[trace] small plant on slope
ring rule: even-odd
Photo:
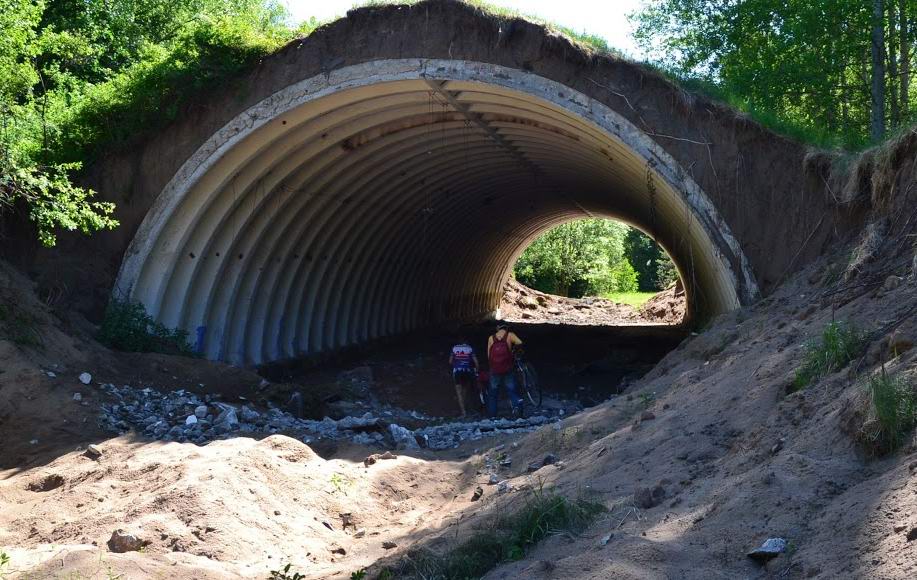
[[[883,367],[881,372],[870,377],[866,386],[870,405],[870,413],[859,433],[861,441],[877,456],[893,451],[903,444],[917,423],[917,388],[906,376],[899,374],[888,374]]]
[[[287,563],[282,570],[274,570],[270,572],[269,580],[305,580],[305,576],[298,572],[291,572],[292,564]]]
[[[805,352],[802,364],[796,371],[794,380],[790,391],[794,392],[805,388],[821,377],[840,370],[861,353],[865,342],[862,333],[847,322],[837,321],[828,324],[825,328],[820,339],[808,342],[805,346]]]
[[[498,519],[490,529],[477,533],[449,552],[439,555],[423,550],[412,552],[396,567],[383,570],[382,574],[389,573],[391,577],[419,577],[432,580],[462,580],[481,577],[502,562],[519,560],[540,541],[553,534],[562,533],[578,533],[590,525],[605,509],[603,505],[582,499],[570,500],[562,496],[538,490],[534,492],[525,506],[514,514]]]
[[[98,336],[99,341],[111,348],[131,352],[154,352],[192,356],[196,354],[189,343],[187,333],[179,329],[170,329],[155,321],[146,311],[142,304],[112,299],[107,308]]]

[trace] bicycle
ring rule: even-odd
[[[542,391],[538,379],[537,374],[532,364],[525,360],[521,351],[515,352],[515,370],[518,385],[522,391],[522,396],[530,402],[536,408],[540,408],[542,404]]]

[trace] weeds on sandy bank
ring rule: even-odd
[[[189,343],[187,333],[179,329],[171,329],[154,320],[146,311],[142,304],[112,298],[107,308],[97,337],[100,342],[113,349],[131,352],[152,352],[193,356],[197,354]]]
[[[790,387],[788,392],[795,392],[805,388],[820,378],[843,368],[852,360],[861,353],[865,344],[865,335],[852,325],[844,321],[833,321],[826,326],[819,338],[806,343],[802,365],[796,370],[794,380]]]
[[[866,418],[857,435],[858,440],[873,455],[882,455],[892,452],[907,441],[917,422],[917,387],[908,376],[898,373],[889,374],[883,366],[882,371],[871,376],[866,383],[866,390],[869,409]]]
[[[41,322],[28,312],[18,307],[12,301],[0,305],[0,338],[4,338],[21,347],[41,347],[43,342],[40,330]]]
[[[584,499],[571,500],[559,495],[538,490],[532,493],[525,506],[513,514],[502,516],[495,520],[489,529],[481,531],[445,554],[437,554],[423,549],[412,551],[397,564],[383,570],[378,577],[387,578],[418,577],[427,580],[461,580],[481,577],[502,562],[519,560],[539,542],[551,535],[559,533],[579,533],[589,526],[600,514],[606,511],[604,505]]]

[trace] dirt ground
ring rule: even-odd
[[[366,467],[360,460],[373,450],[342,445],[332,457],[320,458],[307,444],[279,435],[261,438],[235,437],[201,446],[144,440],[131,433],[114,438],[95,427],[102,380],[230,391],[237,396],[257,389],[258,375],[198,360],[110,353],[76,328],[62,324],[31,292],[29,283],[7,267],[0,269],[4,305],[15,305],[19,322],[12,333],[7,310],[0,358],[0,546],[11,558],[5,573],[14,578],[260,578],[288,563],[307,578],[345,578],[366,566],[372,574],[416,548],[444,551],[525,503],[534,489],[552,489],[569,497],[587,496],[608,510],[581,535],[555,534],[521,559],[491,571],[486,578],[913,578],[917,573],[917,449],[912,439],[887,458],[872,457],[855,441],[866,377],[880,369],[913,377],[917,363],[917,272],[912,271],[913,243],[894,240],[883,257],[864,264],[854,277],[842,271],[847,248],[811,266],[756,306],[726,314],[670,351],[645,377],[626,382],[625,392],[562,422],[529,434],[467,444],[448,452],[416,451]],[[787,392],[807,343],[832,320],[847,320],[871,334],[865,356],[799,392]],[[530,353],[562,343],[562,361],[591,344],[599,369],[609,341],[595,333],[575,343],[555,325],[533,325],[519,330],[531,343]],[[511,491],[501,494],[489,482],[484,455],[500,444],[513,463],[499,472]],[[790,549],[763,567],[745,555],[770,536],[788,539]],[[118,555],[105,544],[117,528],[134,534],[145,543],[142,550]],[[530,474],[526,465],[552,452],[562,461]],[[449,345],[445,340],[421,353],[438,361]],[[380,377],[399,357],[379,351]],[[654,506],[640,502],[640,488],[656,489]],[[98,461],[83,455],[90,442],[103,451]],[[402,353],[419,352],[409,344],[391,346]],[[82,371],[94,374],[90,386],[79,382]],[[427,381],[421,372],[408,382],[419,385]],[[392,398],[400,390],[397,381],[388,385]],[[471,501],[478,485],[484,497]]]
[[[509,321],[528,323],[548,323],[570,325],[606,326],[649,325],[677,325],[683,323],[686,310],[686,296],[680,286],[674,286],[659,293],[640,308],[602,298],[589,297],[578,299],[542,293],[511,279],[504,284],[504,293],[500,309],[502,318]]]

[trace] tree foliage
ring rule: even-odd
[[[913,42],[917,31],[917,0],[887,0],[869,3],[858,0],[728,0],[648,0],[646,8],[634,15],[637,39],[661,67],[686,80],[689,86],[710,92],[783,131],[826,145],[861,147],[883,136],[870,134],[874,92],[872,76],[876,73],[889,105],[882,116],[883,127],[898,128],[916,120],[910,75],[914,60]],[[873,24],[879,25],[879,61],[873,60]],[[873,14],[878,6],[881,22],[874,21]]]
[[[657,267],[660,261],[669,259],[653,241],[637,230],[615,221],[603,219],[585,219],[566,223],[551,229],[536,239],[521,255],[514,268],[516,279],[529,286],[545,292],[567,296],[599,295],[611,292],[632,292],[638,289],[659,290]],[[646,265],[641,269],[636,267],[638,263]],[[640,240],[638,245],[631,240]]]
[[[54,245],[58,228],[87,232],[116,227],[113,204],[93,201],[95,193],[74,183],[74,177],[84,161],[91,161],[101,150],[167,124],[200,90],[225,82],[299,33],[308,33],[316,24],[313,20],[297,30],[290,25],[284,6],[273,0],[6,0],[0,16],[0,135],[0,209],[24,208],[44,245]]]

